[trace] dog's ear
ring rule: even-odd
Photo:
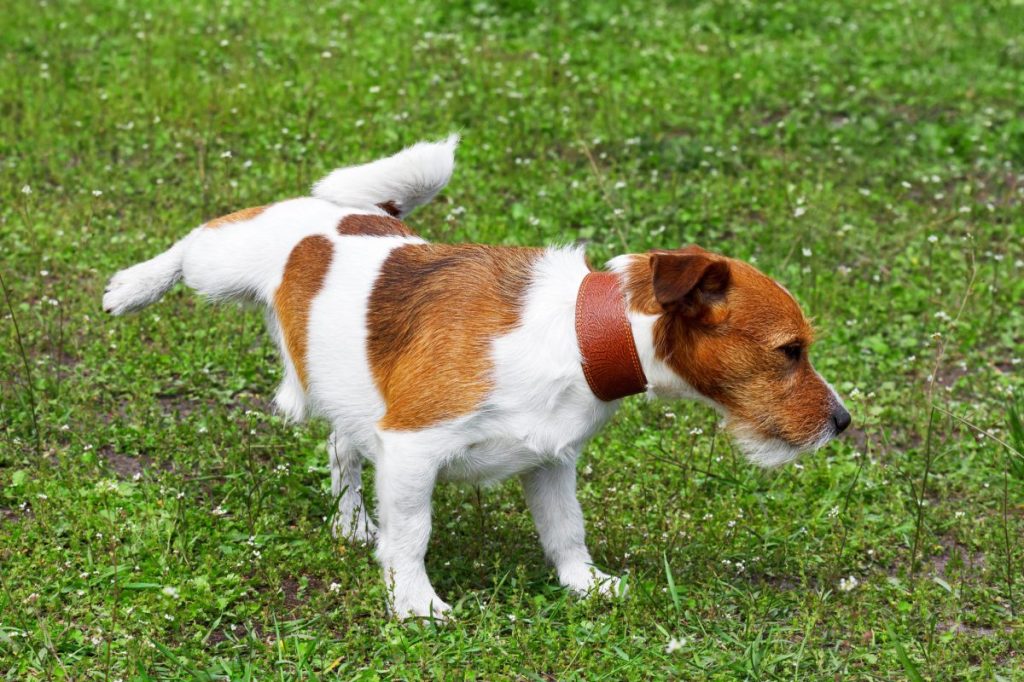
[[[650,254],[650,261],[654,294],[657,301],[667,312],[677,312],[687,317],[702,317],[714,303],[723,299],[730,285],[730,269],[727,261],[715,257],[698,247],[689,247],[680,251],[654,252]]]

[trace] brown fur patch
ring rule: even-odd
[[[398,218],[402,212],[395,201],[389,199],[389,201],[378,203],[377,207],[383,210],[393,217]]]
[[[380,423],[381,428],[406,430],[422,428],[469,413],[480,405],[491,388],[491,343],[494,338],[512,330],[519,322],[523,299],[532,277],[532,267],[543,251],[538,249],[461,245],[414,244],[394,249],[383,265],[370,297],[368,316],[368,352],[375,381],[386,402],[386,412]]]
[[[638,255],[630,260],[623,272],[624,287],[628,294],[630,307],[635,311],[659,316],[654,328],[655,353],[693,388],[727,408],[734,419],[753,428],[764,438],[778,438],[794,445],[806,444],[814,440],[831,418],[832,400],[830,391],[811,365],[806,350],[796,362],[777,349],[795,340],[806,348],[813,341],[813,332],[795,300],[779,285],[747,263],[711,254],[712,258],[728,263],[730,283],[724,296],[699,311],[667,310],[656,300],[650,254]],[[708,253],[691,247],[676,253]]]
[[[207,222],[204,226],[211,229],[233,223],[247,221],[261,214],[268,206],[267,205],[246,208],[227,215],[216,218]]]
[[[321,291],[333,256],[333,245],[329,238],[322,235],[314,235],[302,239],[291,251],[284,270],[282,281],[274,296],[274,309],[281,327],[286,349],[303,387],[307,387],[306,358],[308,339],[309,312],[313,298]]]
[[[402,221],[393,217],[368,214],[353,214],[343,217],[337,227],[337,232],[344,236],[416,236]]]

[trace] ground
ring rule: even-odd
[[[595,3],[488,2],[158,3],[7,2],[0,38],[0,666],[5,679],[569,679],[1024,679],[1024,434],[1011,434],[1011,409],[1024,409],[1024,5],[1010,1]],[[409,222],[429,239],[525,245],[583,242],[595,264],[621,252],[695,244],[752,261],[785,284],[813,315],[818,334],[812,360],[846,399],[855,423],[846,437],[793,466],[766,473],[745,463],[704,406],[630,400],[580,462],[581,499],[596,563],[629,579],[629,595],[612,601],[569,597],[546,568],[518,486],[439,489],[428,566],[440,595],[455,606],[453,624],[401,625],[386,618],[384,588],[370,550],[331,539],[325,424],[287,425],[268,405],[281,372],[258,311],[204,303],[179,286],[161,303],[129,318],[106,318],[99,305],[105,281],[115,270],[158,253],[205,219],[299,194],[332,166],[365,161],[455,130],[464,135],[452,186]]]

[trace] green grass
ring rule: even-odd
[[[599,3],[561,2],[325,3],[318,9],[236,0],[216,3],[5,2],[0,32],[0,471],[0,668],[5,679],[410,679],[1024,679],[1024,472],[1009,413],[1024,412],[1024,5],[1010,1]],[[280,370],[257,311],[207,305],[180,288],[136,317],[108,319],[99,306],[108,275],[160,251],[205,218],[306,192],[310,183],[333,166],[367,160],[452,130],[465,136],[451,188],[409,222],[431,240],[515,244],[586,242],[594,263],[618,253],[693,243],[753,261],[796,293],[820,329],[813,361],[846,398],[856,423],[847,437],[792,467],[765,473],[744,463],[704,407],[632,400],[584,453],[579,477],[591,548],[599,565],[630,577],[630,596],[613,602],[569,598],[545,565],[518,487],[438,489],[428,567],[441,596],[455,605],[455,623],[440,627],[397,624],[386,618],[383,585],[370,551],[333,542],[324,521],[330,509],[324,424],[288,425],[267,412]]]

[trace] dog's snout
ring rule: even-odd
[[[832,412],[831,417],[837,436],[846,430],[852,421],[851,416],[847,410],[841,405],[837,405]]]

